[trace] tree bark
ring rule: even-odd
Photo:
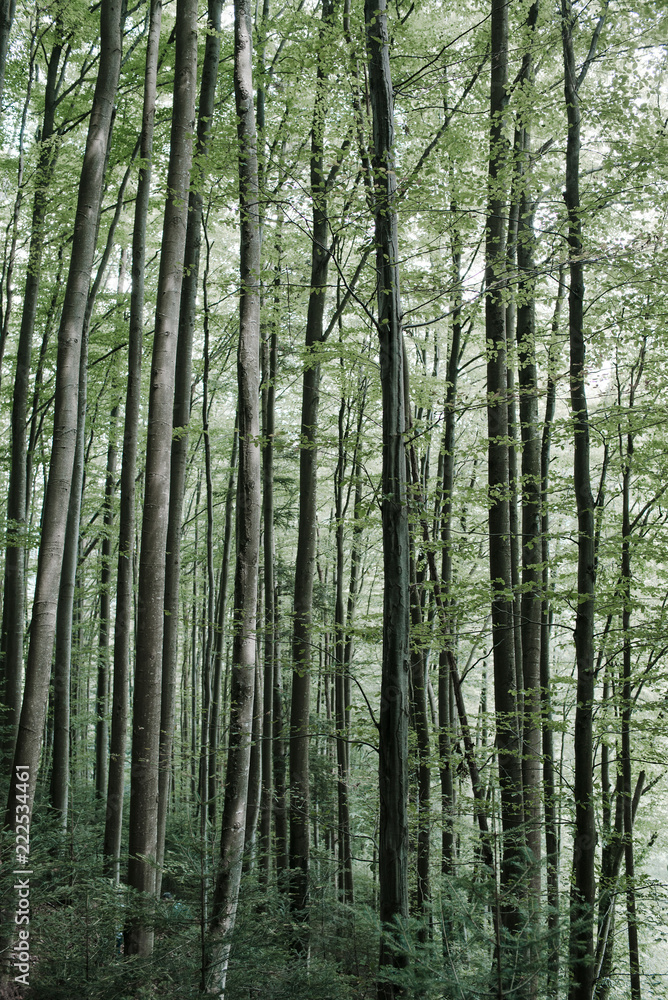
[[[523,818],[521,748],[516,691],[513,588],[509,509],[510,489],[509,476],[506,336],[503,291],[506,282],[504,246],[508,149],[504,129],[507,99],[508,15],[506,0],[492,0],[492,51],[491,74],[489,188],[486,242],[486,313],[488,420],[489,555],[492,596],[492,621],[496,731],[503,834],[500,913],[503,925],[512,934],[518,933],[520,926],[517,897],[524,877],[522,847]],[[507,971],[504,954],[496,954],[498,983],[503,982]]]
[[[258,207],[258,167],[253,95],[251,22],[249,0],[235,0],[235,57],[234,72],[239,164],[240,232],[240,327],[237,365],[239,410],[239,468],[237,494],[235,595],[234,600],[234,631],[230,701],[230,730],[221,836],[221,865],[215,889],[210,929],[211,945],[205,987],[209,994],[224,998],[232,932],[235,924],[242,867],[251,747],[256,646],[257,591],[260,533],[260,424],[259,401],[260,375],[260,296],[261,236]]]
[[[210,0],[208,6],[207,31],[200,89],[193,180],[189,196],[187,229],[180,304],[173,417],[174,434],[171,446],[170,481],[165,580],[165,619],[162,661],[162,691],[161,700],[157,888],[160,888],[169,793],[174,723],[179,615],[180,552],[188,449],[188,429],[190,417],[193,338],[195,329],[201,246],[203,199],[203,172],[209,150],[220,49],[220,23],[222,0]]]
[[[108,142],[121,59],[121,30],[123,5],[121,0],[103,0],[100,9],[100,61],[80,181],[70,268],[59,329],[53,440],[47,488],[43,510],[43,523],[39,554],[25,687],[8,799],[6,825],[13,830],[16,823],[17,767],[29,768],[29,813],[32,809],[44,726],[56,620],[56,612],[76,443],[79,372],[81,345],[94,253]]]
[[[48,61],[45,92],[45,104],[33,202],[31,234],[15,371],[11,423],[11,452],[7,507],[7,541],[4,572],[2,633],[0,654],[3,670],[2,701],[5,707],[3,722],[6,728],[2,743],[2,756],[8,763],[13,757],[21,705],[21,690],[25,617],[25,560],[24,539],[28,502],[27,430],[26,426],[31,354],[40,281],[49,186],[53,176],[57,156],[58,142],[54,134],[62,45],[58,39],[54,44]]]
[[[407,800],[409,633],[409,539],[406,490],[405,413],[402,319],[399,280],[393,99],[385,0],[365,0],[366,43],[369,60],[369,89],[373,120],[373,164],[377,292],[383,422],[382,431],[382,506],[384,583],[382,672],[379,729],[379,774],[380,808],[379,871],[381,937],[378,1000],[393,1000],[399,991],[394,982],[384,977],[385,966],[404,967],[407,958],[395,938],[398,923],[408,916],[407,856],[408,852]]]
[[[156,310],[149,403],[144,500],[139,578],[133,718],[128,885],[150,898],[155,892],[158,825],[158,771],[165,584],[165,555],[169,505],[169,479],[176,356],[176,346],[187,221],[188,193],[191,169],[197,58],[197,0],[177,0],[175,33],[176,56],[169,167]],[[125,930],[125,954],[151,955],[154,935],[149,912],[130,917]]]
[[[115,630],[114,635],[112,707],[107,792],[107,803],[103,849],[106,871],[117,883],[120,878],[120,859],[125,776],[125,756],[128,714],[131,634],[134,614],[133,597],[133,563],[135,524],[134,510],[139,421],[144,312],[145,255],[147,222],[150,190],[157,71],[162,9],[161,0],[151,0],[147,44],[140,150],[141,162],[136,196],[132,247],[128,363],[121,472]]]
[[[575,819],[569,950],[570,983],[568,1000],[590,1000],[593,987],[593,928],[594,918],[596,832],[593,781],[594,632],[595,552],[594,501],[591,488],[589,426],[585,378],[584,301],[584,272],[582,258],[582,228],[579,191],[580,155],[580,112],[572,34],[573,14],[570,0],[561,0],[565,98],[568,126],[566,161],[565,197],[568,214],[568,232],[570,284],[569,294],[570,390],[574,432],[574,480],[578,527],[578,594],[575,634],[575,645],[577,676],[577,703],[575,721],[575,778],[574,783]]]
[[[332,0],[324,0],[322,12],[322,22],[311,133],[310,182],[312,210],[311,274],[305,338],[305,364],[302,393],[299,493],[299,523],[295,570],[294,619],[292,643],[293,666],[289,752],[290,791],[289,810],[290,905],[294,917],[305,923],[309,899],[309,742],[313,590],[316,553],[317,516],[317,437],[320,394],[320,363],[317,350],[324,337],[324,314],[329,257],[329,233],[327,199],[327,184],[324,172],[324,130],[327,111],[327,76],[323,63],[322,47],[325,43],[325,32],[333,17]],[[308,955],[308,933],[306,929],[294,942],[296,951]]]

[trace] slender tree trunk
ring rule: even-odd
[[[220,721],[223,691],[223,667],[225,656],[225,627],[229,571],[229,561],[232,537],[232,518],[235,495],[234,489],[238,449],[238,416],[234,428],[225,506],[223,545],[223,553],[219,588],[217,629],[213,668],[212,708],[209,741],[209,752],[210,756],[208,772],[209,782],[209,821],[213,831],[216,827],[218,780],[218,749],[220,741]]]
[[[522,500],[521,549],[521,675],[523,692],[522,759],[522,775],[529,873],[528,884],[528,905],[535,936],[540,922],[541,896],[542,797],[542,717],[540,661],[541,647],[542,530],[541,519],[541,449],[538,412],[538,385],[535,350],[534,207],[530,193],[531,135],[529,121],[525,120],[518,130],[520,166],[517,173],[519,206],[517,236],[518,301],[516,329],[521,440],[521,496]],[[538,1],[530,6],[527,21],[529,34],[521,71],[522,83],[533,85],[533,35],[538,15]],[[535,1000],[538,991],[537,954],[534,950],[530,959],[532,971],[528,973],[528,996]]]
[[[128,885],[149,897],[155,892],[158,827],[158,771],[165,584],[165,554],[169,506],[170,460],[178,319],[183,270],[192,151],[191,136],[194,119],[197,57],[197,0],[177,0],[175,33],[176,57],[169,168],[167,180],[168,196],[165,209],[152,358],[138,600],[133,721]],[[151,955],[153,945],[153,930],[148,911],[128,920],[125,935],[125,954]]]
[[[235,0],[235,60],[234,71],[239,161],[240,223],[240,270],[241,282],[239,343],[237,363],[239,411],[239,467],[236,514],[236,552],[234,630],[230,700],[230,730],[221,836],[221,866],[216,884],[210,929],[211,947],[205,985],[208,994],[224,998],[232,932],[235,924],[242,867],[251,747],[256,646],[257,591],[260,538],[260,424],[259,401],[260,378],[260,297],[261,241],[258,206],[258,166],[253,98],[251,22],[249,0]]]
[[[113,511],[113,497],[115,489],[117,453],[116,434],[118,407],[114,406],[111,414],[108,447],[104,505],[104,534],[101,549],[100,586],[100,614],[98,679],[96,701],[96,737],[95,792],[98,799],[106,799],[107,795],[109,726],[107,718],[108,706],[109,668],[109,637],[111,617],[111,596],[110,592],[111,574]]]
[[[195,327],[201,244],[203,197],[203,172],[209,148],[220,50],[220,21],[222,0],[210,0],[208,7],[208,22],[200,93],[192,187],[189,196],[183,277],[178,325],[178,338],[173,415],[174,435],[171,446],[170,478],[165,580],[165,620],[163,650],[160,741],[159,800],[158,806],[157,889],[160,889],[169,793],[174,723],[177,655],[178,651],[180,556],[184,497],[188,450],[188,427],[190,419],[193,338]]]
[[[311,132],[310,180],[313,220],[310,287],[305,340],[306,353],[302,392],[298,538],[295,571],[293,646],[293,667],[289,753],[290,781],[290,900],[292,913],[301,921],[306,921],[309,898],[309,733],[313,592],[316,552],[317,516],[317,436],[320,393],[320,363],[316,352],[324,337],[324,314],[329,257],[329,232],[327,202],[327,184],[324,172],[324,130],[327,111],[327,78],[323,63],[324,55],[319,47],[315,96]],[[325,44],[325,34],[334,14],[331,0],[324,0],[322,12],[321,47]],[[308,954],[308,931],[294,942],[296,951]]]
[[[559,320],[565,289],[561,270],[552,324],[552,336],[548,360],[548,380],[541,446],[541,525],[542,579],[540,677],[542,704],[542,739],[545,836],[548,944],[547,985],[547,997],[558,997],[560,955],[559,840],[556,806],[557,801],[554,772],[554,754],[550,682],[550,649],[551,609],[549,597],[550,572],[549,565],[549,522],[548,489],[552,429],[556,404],[557,373]]]
[[[70,686],[73,640],[73,619],[80,538],[80,516],[85,470],[85,426],[87,402],[88,331],[85,323],[81,341],[78,405],[78,421],[75,452],[57,609],[53,700],[54,718],[53,762],[51,786],[51,806],[58,814],[61,831],[65,834],[67,827],[70,760]]]
[[[16,5],[16,0],[3,0],[0,4],[0,115],[2,112],[2,101],[4,89],[4,85],[6,61],[9,45],[9,41],[15,13]]]
[[[385,966],[403,966],[407,960],[394,939],[397,921],[405,920],[408,914],[407,860],[408,846],[407,800],[409,629],[409,540],[406,489],[404,365],[399,278],[396,197],[396,176],[394,168],[394,118],[386,8],[384,0],[365,0],[366,43],[369,60],[369,86],[373,120],[373,161],[377,292],[383,420],[382,437],[382,499],[384,591],[383,612],[383,640],[379,742],[380,837],[379,846],[380,919],[382,927],[378,1000],[393,1000],[398,991],[394,983],[383,975]]]
[[[339,899],[351,906],[353,902],[353,886],[349,799],[349,762],[346,690],[346,626],[344,606],[344,506],[343,502],[346,440],[344,425],[346,402],[342,399],[339,411],[338,430],[338,461],[335,476],[336,561],[335,608],[335,648],[334,663],[335,667],[334,688],[336,737],[337,795],[337,830],[339,859],[338,874]]]
[[[624,846],[627,923],[631,1000],[641,1000],[640,960],[636,898],[633,834],[631,733],[631,719],[633,708],[631,677],[633,656],[631,627],[632,601],[631,591],[632,583],[631,560],[632,530],[630,512],[631,502],[631,476],[633,464],[634,444],[633,428],[626,433],[626,446],[624,451],[620,427],[620,447],[623,473],[622,492],[622,538],[621,583],[623,598],[622,623],[623,642],[622,661],[622,703],[621,756]],[[642,376],[645,348],[643,341],[638,365],[632,368],[627,419],[633,420],[635,392]]]
[[[276,323],[273,317],[263,343],[262,364],[262,441],[263,555],[264,583],[264,670],[263,681],[264,707],[262,733],[262,781],[259,847],[260,880],[263,885],[268,885],[271,863],[271,832],[274,788],[273,773],[273,705],[274,679],[279,666],[277,659],[277,637],[275,633],[276,599],[274,565],[274,495],[273,488],[275,416],[275,387],[277,360],[277,334]],[[276,267],[275,292],[280,281],[280,252]]]
[[[593,952],[596,834],[593,781],[594,632],[595,552],[595,530],[594,501],[591,488],[589,426],[585,379],[584,300],[584,280],[582,256],[582,228],[579,191],[580,155],[580,112],[572,34],[573,16],[570,0],[562,0],[562,34],[565,76],[564,81],[568,128],[566,160],[565,196],[568,215],[568,240],[570,257],[569,320],[571,404],[574,428],[574,478],[578,523],[578,593],[575,634],[577,678],[577,703],[575,721],[575,774],[574,789],[575,813],[573,875],[571,889],[570,943],[569,952],[570,974],[569,1000],[591,1000],[594,973]]]
[[[453,830],[455,798],[451,760],[452,733],[455,721],[450,714],[452,682],[450,674],[450,661],[456,662],[456,607],[453,595],[453,540],[452,536],[453,496],[455,481],[455,434],[457,419],[456,410],[460,357],[462,346],[461,302],[461,239],[457,233],[453,240],[452,262],[455,291],[450,349],[447,370],[441,480],[442,486],[440,539],[442,544],[441,575],[443,591],[443,603],[446,613],[444,624],[443,647],[439,656],[438,691],[438,717],[442,821],[443,823],[441,868],[444,875],[454,874],[455,839]],[[457,211],[454,200],[451,204],[453,215]]]
[[[57,98],[62,46],[58,40],[53,47],[48,61],[45,91],[45,104],[33,202],[32,223],[14,382],[11,424],[11,453],[7,508],[7,542],[4,571],[2,632],[0,654],[3,670],[2,701],[5,707],[3,722],[6,728],[2,743],[2,756],[8,763],[13,757],[20,711],[25,617],[24,599],[25,589],[25,533],[30,481],[27,460],[27,429],[26,424],[32,343],[37,308],[44,240],[44,225],[49,202],[48,191],[55,167],[58,145],[54,132],[54,118]]]
[[[121,473],[115,630],[114,637],[112,707],[106,814],[103,852],[107,872],[117,883],[120,878],[120,857],[125,777],[125,757],[128,715],[131,634],[134,617],[133,598],[133,564],[135,525],[134,508],[141,386],[141,370],[143,335],[146,232],[150,189],[153,134],[156,100],[156,83],[162,8],[161,0],[151,0],[147,46],[140,149],[141,163],[136,196],[132,248],[128,362]]]
[[[512,561],[510,543],[508,425],[505,309],[502,292],[505,285],[504,216],[507,210],[505,196],[508,151],[504,128],[507,97],[508,13],[506,0],[492,0],[491,124],[490,129],[489,192],[486,244],[486,315],[488,418],[489,554],[492,595],[492,623],[496,725],[503,836],[501,875],[502,900],[500,910],[502,924],[512,935],[520,931],[517,895],[524,878],[521,743],[518,726],[514,632]],[[505,955],[499,952],[496,957],[498,982],[502,983],[507,973]]]
[[[100,9],[100,63],[80,181],[70,269],[60,323],[56,380],[53,441],[47,489],[43,509],[42,528],[24,694],[9,792],[6,825],[14,830],[17,819],[17,767],[29,770],[29,815],[32,808],[43,734],[56,620],[56,613],[76,443],[79,373],[81,346],[93,260],[107,149],[121,60],[121,30],[123,5],[121,0],[103,0]]]

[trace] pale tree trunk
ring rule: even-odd
[[[103,850],[107,872],[117,883],[120,878],[120,857],[125,777],[125,756],[129,693],[130,647],[133,618],[133,559],[135,526],[134,509],[141,384],[141,371],[144,313],[145,249],[150,186],[157,71],[162,7],[161,0],[151,0],[147,45],[140,153],[142,164],[139,175],[136,198],[132,247],[128,362],[121,473],[115,630],[114,637],[112,708],[105,828]]]
[[[33,201],[32,224],[15,372],[11,424],[11,453],[7,507],[7,542],[4,571],[2,632],[0,653],[3,669],[3,684],[2,699],[6,709],[3,721],[7,728],[2,743],[2,756],[8,763],[13,757],[20,712],[25,609],[25,562],[24,539],[28,502],[27,430],[26,425],[32,343],[38,300],[44,239],[44,226],[48,204],[48,191],[55,167],[58,145],[54,135],[54,119],[57,97],[62,46],[58,40],[54,45],[48,62],[45,91],[45,104],[37,169],[37,183]]]
[[[8,799],[6,825],[13,830],[17,821],[16,798],[16,767],[29,768],[29,811],[33,802],[43,733],[56,622],[56,614],[76,442],[80,356],[94,252],[107,149],[121,58],[121,32],[123,3],[119,0],[105,0],[100,7],[101,34],[100,62],[80,182],[71,261],[59,332],[54,418],[53,444],[44,507],[24,696]]]
[[[73,619],[79,545],[80,514],[85,470],[85,424],[87,401],[88,332],[86,323],[82,334],[78,398],[78,424],[76,434],[76,445],[65,537],[65,543],[57,606],[53,697],[54,719],[53,759],[51,789],[51,806],[58,814],[59,825],[63,834],[67,828],[70,761],[70,684],[73,642]]]
[[[216,803],[218,780],[217,750],[220,740],[220,721],[222,705],[223,683],[223,667],[225,651],[225,624],[227,601],[229,570],[229,561],[233,531],[232,526],[232,519],[235,496],[234,491],[238,449],[238,418],[234,428],[225,509],[222,562],[220,576],[216,638],[213,667],[212,706],[210,720],[208,780],[209,778],[209,819],[212,829],[215,829],[217,812]]]
[[[250,762],[256,646],[256,628],[261,496],[259,387],[260,383],[260,295],[261,241],[258,206],[258,167],[253,97],[251,20],[249,0],[235,0],[235,89],[239,162],[240,200],[240,323],[237,368],[238,379],[239,457],[236,515],[236,561],[234,607],[234,630],[230,700],[230,730],[221,835],[221,864],[214,896],[210,929],[211,945],[204,987],[210,995],[224,997],[232,933],[235,925],[242,866]]]
[[[201,244],[203,199],[203,171],[209,149],[220,48],[220,30],[221,0],[211,0],[208,6],[208,25],[201,82],[192,187],[189,198],[188,217],[179,323],[173,417],[173,425],[176,430],[171,447],[169,510],[166,555],[164,640],[162,658],[162,687],[161,702],[157,869],[157,892],[160,888],[170,781],[174,723],[179,616],[179,587],[181,564],[181,538],[188,449],[188,429],[190,417],[193,336],[195,327]]]
[[[380,836],[379,849],[380,918],[383,931],[380,948],[379,1000],[392,1000],[399,993],[394,983],[383,975],[384,966],[403,966],[406,960],[393,937],[397,922],[408,918],[408,829],[407,806],[409,631],[409,540],[406,489],[405,426],[402,319],[399,283],[393,101],[385,0],[365,0],[366,45],[369,58],[369,84],[373,121],[373,164],[377,290],[383,420],[382,479],[383,565],[384,572],[383,639],[379,741]]]
[[[197,70],[197,0],[178,0],[175,26],[176,56],[169,166],[167,180],[168,197],[165,208],[152,357],[138,599],[133,718],[128,885],[145,895],[146,912],[130,916],[125,931],[125,954],[151,955],[154,937],[150,914],[150,899],[156,888],[155,870],[158,830],[158,768],[164,611],[165,557],[169,505],[170,459],[178,320],[187,222]]]

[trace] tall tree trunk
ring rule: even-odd
[[[44,507],[25,687],[8,799],[6,825],[14,830],[17,819],[17,767],[29,770],[29,815],[32,810],[44,725],[56,621],[56,613],[76,443],[79,373],[81,346],[93,260],[106,157],[121,58],[122,0],[103,0],[100,9],[100,61],[80,181],[71,260],[59,331],[54,417],[53,443]]]
[[[33,202],[31,234],[15,371],[11,423],[11,453],[7,507],[7,542],[4,571],[2,631],[0,653],[3,671],[2,701],[5,707],[3,722],[6,728],[2,743],[2,758],[8,762],[13,758],[20,710],[25,616],[25,533],[28,502],[27,430],[26,425],[32,343],[38,300],[44,240],[44,225],[49,202],[48,191],[55,167],[58,145],[54,135],[55,125],[54,119],[57,99],[62,47],[59,40],[54,43],[48,62],[40,145]]]
[[[210,720],[209,751],[210,756],[208,772],[209,782],[209,819],[212,829],[215,829],[217,812],[216,801],[218,782],[218,748],[220,740],[220,723],[223,689],[223,667],[225,656],[225,628],[230,556],[232,536],[232,518],[235,496],[234,490],[238,448],[238,416],[234,428],[225,506],[223,549],[218,601],[218,613],[213,670],[212,705]]]
[[[622,491],[622,538],[621,583],[623,599],[622,622],[623,643],[622,660],[622,703],[621,756],[624,848],[627,922],[631,1000],[641,1000],[640,960],[636,898],[633,832],[632,789],[631,721],[633,705],[631,678],[633,656],[631,627],[632,601],[631,591],[632,583],[631,560],[632,530],[630,511],[631,503],[631,477],[634,449],[634,433],[632,427],[627,431],[625,450],[622,443],[622,434],[620,426],[620,448],[623,474]],[[635,393],[643,373],[645,344],[643,340],[638,364],[632,367],[627,420],[633,420]]]
[[[268,885],[271,863],[271,832],[274,788],[273,773],[273,718],[274,678],[279,666],[277,658],[277,638],[275,631],[276,602],[274,564],[274,495],[273,488],[275,416],[275,387],[277,360],[277,325],[273,316],[263,342],[262,359],[262,442],[263,554],[264,584],[264,669],[263,682],[264,706],[262,736],[262,785],[259,842],[259,863],[261,884]],[[280,282],[280,241],[279,254],[275,275],[275,292]]]
[[[197,68],[197,0],[177,0],[175,33],[176,56],[169,167],[167,181],[168,196],[165,208],[152,359],[138,599],[134,694],[128,885],[150,897],[156,889],[155,870],[158,832],[158,772],[165,585],[165,554],[169,506],[170,460],[178,320],[187,222]],[[154,935],[148,911],[129,918],[125,933],[125,954],[151,955]]]
[[[508,153],[504,130],[507,98],[508,12],[505,0],[492,0],[492,50],[491,73],[489,188],[486,242],[486,316],[488,419],[489,555],[492,596],[492,623],[496,725],[503,836],[501,875],[501,921],[510,934],[518,934],[520,927],[517,899],[523,877],[522,829],[523,821],[521,747],[518,729],[514,632],[512,561],[510,546],[508,424],[505,308],[503,294],[505,284],[504,215],[507,210],[505,195]],[[504,954],[497,954],[497,982],[502,983],[507,972]]]
[[[548,358],[548,380],[541,446],[541,531],[542,587],[541,615],[540,678],[542,697],[542,740],[545,836],[548,943],[547,997],[558,997],[560,955],[559,884],[559,840],[556,807],[557,803],[554,772],[554,750],[550,682],[550,650],[551,608],[549,596],[550,573],[549,564],[549,523],[548,488],[552,429],[556,403],[559,320],[565,289],[562,270],[560,270],[558,288],[552,323],[552,335]]]
[[[595,555],[595,530],[594,501],[591,489],[589,427],[585,379],[584,301],[584,273],[582,257],[582,228],[579,187],[580,161],[580,110],[572,34],[574,17],[570,0],[561,0],[565,98],[568,126],[566,161],[565,197],[568,214],[568,232],[570,284],[569,291],[570,390],[574,432],[574,480],[578,526],[578,595],[576,615],[575,642],[577,677],[577,703],[575,719],[575,777],[574,784],[575,818],[569,954],[570,979],[569,1000],[591,1000],[593,985],[593,929],[594,919],[596,832],[593,784],[594,629]]]
[[[104,502],[104,534],[101,547],[99,657],[96,703],[95,772],[95,793],[97,798],[106,800],[107,794],[108,760],[108,743],[109,731],[107,715],[108,709],[109,665],[109,637],[111,617],[111,596],[110,591],[111,575],[113,512],[113,496],[115,492],[117,452],[116,433],[118,409],[117,404],[111,411]]]
[[[346,674],[348,667],[346,660],[346,627],[344,603],[344,505],[343,500],[344,484],[346,435],[344,429],[346,401],[342,398],[339,410],[338,429],[338,460],[335,476],[336,560],[335,604],[335,648],[334,663],[335,669],[334,686],[336,742],[338,841],[339,861],[337,881],[340,899],[349,905],[353,904],[353,886],[349,799],[349,761],[346,688]]]
[[[460,357],[462,346],[461,300],[461,237],[457,232],[453,239],[452,255],[454,294],[452,330],[447,372],[441,478],[442,486],[440,539],[442,544],[441,573],[443,592],[443,603],[446,613],[444,624],[443,647],[439,656],[438,691],[438,721],[442,820],[443,826],[441,868],[444,875],[454,874],[455,837],[453,831],[455,798],[451,760],[452,733],[455,722],[450,713],[452,684],[450,662],[456,662],[456,607],[453,595],[453,541],[452,537],[453,495],[455,480],[455,434],[457,419],[456,410]],[[457,205],[452,199],[451,208],[454,216]]]
[[[157,889],[160,889],[170,782],[175,707],[177,654],[178,650],[180,556],[184,497],[188,449],[188,428],[190,417],[193,337],[195,328],[201,245],[204,169],[209,150],[220,49],[220,23],[222,0],[210,0],[208,7],[208,23],[200,92],[192,186],[189,196],[183,277],[178,325],[178,338],[173,415],[174,434],[171,446],[170,481],[165,580],[165,624],[163,650],[160,740],[159,800],[158,806]]]
[[[327,183],[324,173],[324,130],[327,111],[327,84],[323,50],[327,28],[333,17],[333,0],[324,0],[311,133],[310,176],[312,211],[311,274],[305,340],[305,363],[302,391],[298,537],[295,567],[294,616],[292,644],[293,667],[289,749],[290,791],[289,821],[290,825],[290,903],[293,916],[306,922],[309,897],[309,733],[313,592],[316,552],[317,514],[317,436],[320,393],[320,361],[316,352],[324,337],[324,314],[329,257],[329,232],[327,202]],[[304,954],[308,952],[308,931],[294,942],[296,950]]]
[[[260,377],[260,296],[261,240],[258,206],[258,166],[253,98],[251,22],[249,0],[235,0],[235,57],[234,72],[239,164],[240,230],[240,322],[237,366],[239,411],[239,465],[236,512],[236,561],[234,607],[234,630],[230,700],[230,730],[221,836],[221,865],[215,889],[210,929],[211,945],[205,988],[209,994],[224,998],[232,932],[235,924],[242,867],[251,747],[256,646],[257,590],[260,535],[260,424],[259,401]]]
[[[517,181],[519,207],[517,237],[518,300],[516,329],[521,440],[521,571],[521,676],[523,693],[522,756],[522,776],[529,872],[528,885],[528,905],[534,934],[540,921],[541,891],[542,805],[542,713],[540,677],[542,557],[541,532],[541,447],[538,412],[538,388],[535,346],[535,315],[534,206],[530,191],[531,141],[530,125],[527,112],[517,131],[519,162]],[[530,6],[527,18],[527,49],[522,61],[521,76],[523,84],[532,85],[534,77],[533,51],[534,33],[538,15],[538,0]],[[528,996],[535,999],[538,991],[537,956],[534,952],[528,977]]]
[[[379,744],[380,834],[379,847],[380,918],[382,927],[378,1000],[393,1000],[399,990],[384,974],[385,966],[404,966],[406,959],[394,939],[396,924],[408,916],[407,856],[408,852],[407,800],[409,629],[409,539],[406,490],[405,425],[405,400],[398,255],[393,99],[385,0],[365,0],[366,45],[369,58],[369,86],[373,120],[373,162],[377,293],[383,421],[382,434],[382,507],[384,590],[383,611],[383,639]]]
[[[106,814],[103,852],[106,871],[117,883],[120,878],[120,858],[125,776],[125,757],[128,715],[131,634],[134,617],[133,600],[133,564],[135,525],[134,509],[140,402],[144,311],[145,255],[156,97],[156,84],[162,9],[161,0],[151,0],[148,33],[140,146],[141,164],[136,195],[132,249],[128,363],[121,472],[115,630],[114,639],[112,707]]]
[[[70,683],[73,641],[73,620],[77,571],[80,541],[80,516],[85,470],[85,427],[87,400],[88,333],[85,322],[81,342],[78,400],[78,421],[75,452],[57,609],[53,698],[54,720],[53,764],[51,786],[51,806],[58,814],[59,825],[63,834],[67,828],[70,761]]]

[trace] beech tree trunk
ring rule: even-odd
[[[53,442],[44,507],[24,694],[8,798],[6,825],[14,831],[17,818],[16,801],[16,767],[29,768],[29,813],[33,803],[44,727],[56,621],[56,613],[76,443],[79,373],[81,346],[94,253],[107,150],[121,59],[122,0],[103,0],[100,7],[100,61],[80,181],[71,260],[59,331],[55,397]]]
[[[385,0],[365,0],[366,45],[369,58],[369,89],[373,120],[373,164],[377,293],[383,421],[382,434],[382,505],[384,582],[381,699],[379,725],[379,789],[380,793],[379,890],[380,918],[383,930],[380,947],[379,1000],[393,1000],[399,992],[394,982],[382,975],[386,966],[403,967],[407,959],[395,940],[396,923],[408,917],[408,885],[407,881],[408,837],[407,803],[408,797],[408,710],[410,577],[409,572],[409,539],[406,490],[405,423],[402,318],[399,281],[393,99]]]
[[[582,259],[582,228],[579,190],[580,158],[580,110],[572,34],[573,14],[570,0],[561,0],[565,98],[568,126],[566,161],[565,197],[568,214],[568,232],[570,284],[569,295],[570,389],[574,434],[574,481],[578,527],[578,593],[575,634],[575,646],[577,677],[577,702],[575,720],[575,770],[574,789],[575,811],[574,847],[571,901],[569,962],[570,974],[569,1000],[591,1000],[594,972],[593,940],[595,885],[596,830],[593,781],[594,637],[595,549],[595,519],[590,470],[590,439],[585,377],[584,302],[584,271]]]
[[[257,591],[260,538],[261,478],[260,455],[260,294],[261,236],[258,206],[258,167],[253,95],[251,22],[249,0],[235,0],[235,57],[234,72],[239,152],[240,210],[240,324],[237,366],[238,382],[239,464],[236,513],[236,561],[234,607],[234,630],[230,700],[230,729],[221,835],[221,864],[215,889],[210,929],[211,945],[204,987],[209,994],[224,998],[232,932],[235,924],[242,867],[251,748],[256,644]]]
[[[171,445],[169,507],[166,552],[165,587],[165,620],[162,659],[162,673],[157,865],[157,891],[160,889],[170,782],[176,690],[176,673],[180,611],[179,595],[183,506],[188,454],[188,429],[190,418],[193,338],[195,329],[201,246],[203,195],[202,185],[203,171],[209,149],[220,49],[220,21],[222,0],[211,0],[208,7],[207,31],[200,92],[192,186],[189,195],[187,225],[179,317],[173,416],[174,433]]]
[[[489,553],[492,600],[492,621],[496,731],[503,834],[500,913],[503,926],[513,935],[520,930],[517,898],[524,875],[524,860],[522,852],[522,832],[523,818],[521,745],[516,692],[513,585],[509,506],[510,501],[505,310],[503,295],[506,280],[504,246],[508,149],[504,131],[507,96],[508,12],[505,0],[492,0],[492,51],[491,74],[489,188],[486,242],[486,315],[488,418]],[[498,989],[512,971],[502,949],[496,956]]]
[[[309,740],[313,591],[316,554],[317,516],[317,437],[320,394],[320,362],[316,352],[324,337],[324,315],[329,258],[328,245],[330,239],[327,208],[327,184],[324,172],[324,131],[327,108],[327,85],[322,52],[319,48],[314,106],[311,131],[310,180],[312,216],[311,270],[305,341],[306,352],[302,391],[298,537],[295,567],[294,616],[292,646],[293,666],[289,752],[290,793],[289,812],[290,905],[293,915],[299,920],[306,922],[309,897],[309,800]],[[322,11],[321,46],[325,43],[325,27],[333,16],[332,0],[324,0]],[[304,955],[308,954],[308,930],[295,941],[295,949]]]
[[[2,721],[6,728],[2,741],[2,757],[8,764],[13,757],[20,711],[25,617],[25,539],[29,479],[27,459],[27,414],[31,351],[38,301],[46,215],[49,202],[48,193],[56,163],[58,144],[54,136],[62,47],[59,40],[54,43],[48,63],[45,90],[45,103],[37,168],[37,181],[33,202],[31,234],[15,371],[11,423],[11,453],[7,507],[7,540],[4,571],[2,633],[0,651],[3,674],[2,702],[5,710]]]
[[[135,525],[134,509],[139,420],[144,313],[145,254],[156,99],[156,85],[162,6],[161,0],[151,0],[147,44],[140,150],[141,162],[136,195],[132,247],[128,363],[121,472],[115,629],[114,636],[112,706],[105,828],[103,850],[107,872],[117,883],[120,878],[120,858],[125,778],[125,756],[128,714],[131,635],[134,617],[133,592],[133,564]]]
[[[165,585],[165,556],[169,507],[170,461],[178,321],[187,223],[197,69],[197,0],[177,0],[175,33],[176,56],[169,166],[167,180],[168,196],[165,209],[152,357],[137,616],[132,748],[128,885],[150,898],[155,892],[158,825],[158,772]],[[147,897],[146,912],[129,917],[125,932],[125,954],[151,955],[154,935]]]

